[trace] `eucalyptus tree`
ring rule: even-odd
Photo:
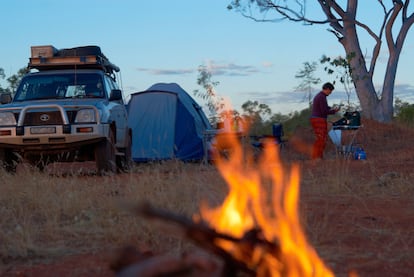
[[[242,115],[243,119],[249,126],[249,131],[251,135],[259,135],[262,131],[266,118],[271,116],[272,112],[270,107],[266,104],[260,103],[257,101],[253,101],[249,100],[243,103],[241,107],[243,111]]]
[[[213,115],[217,115],[223,107],[224,103],[223,104],[224,99],[216,94],[215,87],[220,83],[217,81],[212,81],[212,74],[210,70],[204,65],[200,65],[198,68],[197,84],[201,86],[203,90],[198,89],[193,91],[194,95],[201,98],[201,99],[205,100],[210,113]]]
[[[23,77],[28,71],[29,70],[25,67],[23,68],[21,68],[17,73],[12,75],[6,79],[8,86],[5,88],[1,87],[1,84],[0,87],[0,93],[9,93],[14,94],[20,82],[20,81]],[[6,76],[3,69],[1,67],[0,70],[0,79],[4,79],[7,77]]]
[[[19,69],[17,73],[7,78],[7,82],[9,83],[9,89],[13,95],[16,91],[19,84],[21,80],[28,72],[28,68],[26,67]]]
[[[371,26],[364,22],[367,18],[359,13],[357,9],[369,1],[349,0],[345,1],[323,0],[312,1],[300,0],[291,1],[287,0],[232,0],[227,9],[233,9],[239,12],[244,16],[257,21],[277,22],[283,20],[305,23],[304,25],[329,25],[329,30],[343,47],[347,57],[353,57],[349,61],[352,72],[353,83],[363,111],[363,116],[383,122],[390,122],[393,116],[393,106],[395,81],[400,55],[409,30],[414,22],[414,14],[410,5],[410,0],[393,0],[386,1],[380,0],[370,1],[369,6],[370,12],[377,11],[378,15]],[[387,57],[386,66],[381,92],[377,92],[373,81],[374,74],[379,56],[386,52]],[[362,47],[360,37],[362,35],[367,35],[371,40],[372,47]],[[308,10],[315,7],[320,10],[321,18],[315,17],[315,13],[309,15]],[[387,52],[381,48],[384,40]],[[369,49],[367,55],[364,49]]]

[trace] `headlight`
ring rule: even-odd
[[[0,126],[5,126],[16,125],[16,121],[13,113],[11,112],[0,112]]]
[[[95,111],[94,109],[82,109],[78,111],[75,119],[75,123],[87,123],[96,122]]]

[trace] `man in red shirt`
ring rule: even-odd
[[[335,87],[330,83],[326,83],[322,86],[322,90],[314,97],[312,105],[311,124],[314,131],[315,136],[315,140],[312,151],[312,159],[323,159],[323,154],[326,144],[328,134],[327,125],[327,116],[330,114],[334,114],[339,111],[339,107],[333,108],[329,107],[327,103],[327,97],[331,94]]]

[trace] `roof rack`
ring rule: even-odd
[[[44,46],[31,46],[31,55],[28,66],[29,69],[36,69],[40,71],[58,69],[72,69],[76,68],[99,69],[109,74],[120,71],[119,67],[111,63],[101,51],[100,46],[85,46],[58,50],[54,47],[50,45]]]

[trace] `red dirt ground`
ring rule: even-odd
[[[349,174],[353,175],[351,181],[360,180],[360,183],[347,183],[348,189],[359,192],[354,195],[349,193],[344,195],[334,193],[327,195],[322,187],[320,193],[307,189],[307,180],[315,180],[315,176],[321,176],[321,180],[333,180],[327,177],[331,169],[338,165],[340,157],[330,154],[325,161],[311,162],[307,160],[306,150],[312,137],[311,130],[305,129],[291,137],[287,151],[290,159],[298,160],[302,168],[303,185],[301,199],[301,208],[305,215],[307,229],[316,231],[309,234],[310,239],[319,242],[315,246],[319,254],[337,276],[347,276],[350,270],[355,270],[359,276],[414,276],[414,196],[413,189],[414,147],[412,141],[414,130],[371,122],[364,122],[364,128],[360,130],[360,140],[367,154],[367,161],[342,161],[347,165],[341,165],[346,172],[339,172],[336,178],[340,179]],[[63,258],[50,264],[13,266],[5,271],[2,276],[116,276],[109,268],[112,256],[106,253],[100,254],[93,253]],[[327,152],[332,152],[333,146],[329,144]],[[318,230],[329,230],[321,235]],[[293,148],[302,150],[294,152]]]

